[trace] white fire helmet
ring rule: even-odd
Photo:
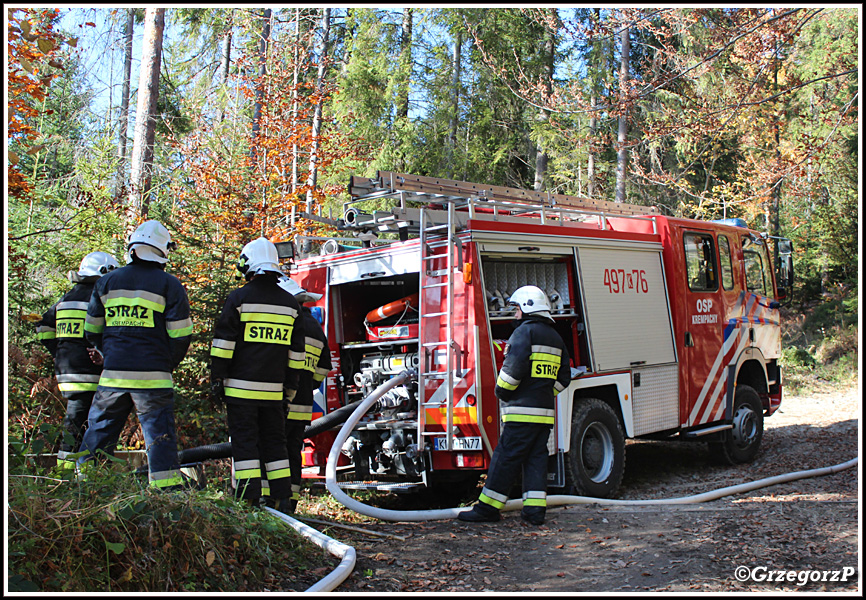
[[[280,273],[278,252],[274,243],[264,237],[260,237],[245,245],[242,250],[238,260],[237,267],[248,281],[255,275],[270,271]]]
[[[538,314],[550,318],[550,304],[545,292],[536,286],[528,285],[520,288],[515,291],[508,300],[508,304],[517,305],[524,315],[533,314]]]
[[[111,255],[105,252],[99,251],[88,253],[84,258],[79,265],[78,275],[80,278],[91,277],[99,277],[119,267],[117,260]]]
[[[168,260],[168,253],[176,247],[175,243],[171,241],[170,235],[166,227],[156,220],[150,220],[140,224],[130,237],[128,245],[129,261],[131,261],[133,250],[139,259],[165,264]]]

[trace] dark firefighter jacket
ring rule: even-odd
[[[309,307],[301,306],[302,317],[305,334],[305,350],[306,358],[304,368],[299,375],[298,391],[293,401],[288,407],[288,419],[310,422],[312,417],[313,397],[313,392],[321,383],[332,368],[327,340],[321,325],[313,315]]]
[[[192,332],[189,304],[186,290],[177,278],[165,272],[161,264],[136,258],[131,264],[104,275],[96,282],[88,309],[85,325],[86,335],[104,354],[104,363],[100,383],[102,387],[143,390],[173,388],[172,373],[188,351]]]
[[[554,423],[555,407],[555,396],[567,386],[571,378],[568,352],[563,341],[547,318],[528,314],[518,325],[508,340],[505,353],[505,359],[499,373],[495,390],[496,395],[501,401],[502,422]]]
[[[55,373],[61,392],[75,392],[96,391],[102,366],[94,364],[89,355],[88,348],[94,347],[85,337],[85,319],[94,284],[98,277],[93,277],[78,283],[44,314],[37,326],[37,337],[55,359]]]
[[[300,307],[294,296],[277,285],[276,274],[266,273],[255,277],[244,286],[230,293],[215,327],[211,350],[211,378],[224,380],[224,389],[227,402],[282,401],[284,385],[293,389],[298,388],[298,372],[305,367],[304,333],[303,321],[299,319]]]

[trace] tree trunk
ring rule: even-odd
[[[454,152],[456,147],[459,110],[460,84],[461,56],[462,32],[458,31],[455,38],[452,66],[452,110],[450,126],[450,134],[448,139],[447,152],[447,176],[450,180],[454,178]]]
[[[552,92],[555,62],[556,38],[556,31],[547,30],[545,37],[543,53],[544,57],[544,86],[541,105],[545,107],[550,100]],[[546,151],[546,141],[542,137],[537,145],[534,187],[534,191],[543,191],[545,187],[545,180],[549,156]],[[542,136],[545,132],[546,126],[550,119],[550,111],[545,108],[541,110],[538,116],[539,130]],[[556,16],[556,9],[551,9],[554,19]]]
[[[320,138],[322,123],[323,93],[327,62],[329,54],[331,15],[331,8],[324,8],[322,19],[323,34],[322,47],[318,60],[318,68],[316,89],[318,98],[314,111],[311,135],[312,139],[311,147],[308,184],[309,188],[307,192],[306,208],[307,212],[311,212],[313,203],[313,191],[317,184],[318,155],[320,147]]]
[[[619,77],[620,87],[620,115],[618,121],[616,184],[615,201],[621,203],[625,201],[625,190],[628,156],[628,151],[626,146],[627,132],[627,111],[626,106],[629,56],[629,28],[623,28],[621,35],[621,64]]]
[[[120,112],[119,118],[118,160],[118,180],[117,197],[121,196],[126,180],[125,169],[126,165],[130,91],[134,19],[134,8],[128,8],[123,32],[124,38],[124,65]]]
[[[405,158],[405,152],[404,143],[407,136],[409,105],[409,92],[412,69],[412,42],[413,8],[403,8],[402,31],[400,46],[400,55],[397,78],[396,135],[395,144],[397,149],[395,166],[398,171],[407,171],[407,162]]]
[[[596,166],[595,162],[596,156],[596,138],[598,127],[598,118],[597,114],[599,85],[598,80],[598,73],[597,69],[592,69],[591,74],[591,80],[590,103],[591,108],[589,125],[590,137],[588,147],[588,162],[587,167],[588,189],[588,196],[594,199],[596,192]],[[596,24],[600,23],[600,8],[595,8]],[[594,39],[591,43],[592,47],[591,54],[598,56],[594,49],[597,43]]]
[[[292,102],[292,116],[291,129],[294,140],[292,146],[291,189],[293,199],[297,193],[298,179],[299,148],[296,140],[298,127],[298,88],[300,67],[299,63],[300,57],[300,8],[295,8],[295,42],[293,52],[293,79]]]
[[[250,150],[250,156],[254,165],[257,159],[257,148],[264,94],[264,77],[266,73],[266,67],[267,51],[270,34],[271,9],[265,9],[263,14],[262,27],[262,31],[259,46],[259,57],[258,81],[256,85],[252,127],[252,136]]]
[[[229,9],[228,16],[226,20],[225,29],[222,36],[221,49],[221,57],[218,77],[219,85],[224,86],[227,84],[230,72],[231,56],[231,46],[233,34],[233,9]],[[225,117],[225,109],[221,107],[219,121],[222,122]]]
[[[145,17],[136,120],[131,165],[130,189],[127,218],[127,227],[130,232],[134,229],[138,221],[146,219],[150,199],[156,118],[165,12],[165,8],[147,8]]]

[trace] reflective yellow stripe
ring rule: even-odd
[[[56,314],[56,320],[71,319],[85,319],[87,315],[87,310],[69,309],[65,309],[63,310],[58,310]]]
[[[312,407],[297,407],[300,408],[306,408],[310,410],[307,412],[302,412],[299,410],[294,410],[290,409],[287,415],[287,420],[292,420],[310,422],[312,419]]]
[[[58,387],[60,391],[65,392],[88,391],[96,391],[99,384],[98,382],[88,383],[90,382],[69,382],[67,383],[58,383]]]
[[[233,350],[227,350],[220,348],[212,347],[210,352],[211,356],[222,358],[231,359],[233,358]]]
[[[235,478],[239,480],[242,479],[246,479],[261,478],[261,470],[257,468],[253,469],[249,469],[235,472]]]
[[[523,504],[525,506],[540,506],[545,507],[547,506],[546,499],[524,499]]]
[[[287,478],[291,476],[291,470],[288,468],[284,469],[280,469],[272,471],[267,472],[267,478],[270,480],[274,480],[278,479]]]
[[[500,509],[505,505],[505,503],[494,499],[488,496],[482,492],[479,497],[479,501],[489,505],[495,508]]]
[[[503,374],[501,372],[497,380],[496,385],[504,389],[509,390],[514,390],[518,387],[519,383],[512,383],[503,378]]]
[[[160,488],[183,484],[183,478],[181,472],[178,470],[168,470],[149,474],[150,485],[153,487]]]
[[[86,332],[96,333],[98,334],[103,332],[105,325],[105,319],[100,317],[95,317],[88,315],[85,320],[85,325],[84,327]]]
[[[249,313],[241,313],[240,318],[241,322],[255,322],[293,325],[296,317],[289,315],[285,315],[270,313],[259,313],[251,312]]]
[[[190,336],[193,331],[193,325],[191,319],[187,318],[179,321],[166,321],[166,327],[169,337],[176,338]]]
[[[524,422],[529,423],[550,424],[554,423],[554,416],[542,416],[519,414],[506,414],[502,416],[502,422]]]
[[[52,328],[37,328],[37,339],[40,340],[56,339],[56,330]]]
[[[283,395],[283,391],[275,392],[271,392],[259,390],[250,390],[231,387],[224,387],[225,395],[227,396],[245,399],[268,400],[282,400]]]
[[[121,290],[114,290],[102,297],[103,305],[107,308],[111,307],[136,306],[145,307],[161,313],[165,311],[165,302],[162,296],[141,291]]]
[[[111,371],[107,370],[102,372],[99,382],[100,386],[107,387],[141,389],[169,388],[173,387],[172,373],[162,372]]]

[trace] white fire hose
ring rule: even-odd
[[[462,507],[448,509],[403,511],[378,508],[364,504],[348,496],[336,483],[336,467],[343,444],[357,423],[375,402],[388,390],[415,376],[414,370],[406,370],[381,385],[362,402],[345,422],[332,445],[326,468],[326,485],[329,492],[347,508],[364,515],[386,521],[409,522],[452,519],[468,508]],[[566,495],[552,495],[547,497],[547,507],[580,504],[631,505],[680,504],[699,503],[795,480],[832,474],[851,468],[859,463],[856,457],[846,462],[828,467],[794,472],[680,498],[640,500],[622,500]],[[336,548],[316,542],[322,547],[343,558],[336,571],[306,591],[331,591],[348,576],[355,562],[355,550],[328,538]],[[274,510],[267,509],[285,520],[305,536],[302,527],[324,537],[317,531]],[[522,509],[522,499],[508,500],[502,510],[508,511]]]

